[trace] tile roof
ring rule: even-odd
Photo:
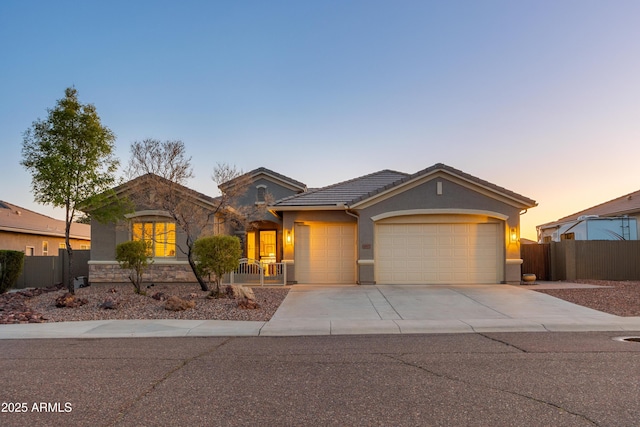
[[[389,170],[385,170],[319,189],[280,200],[273,205],[276,210],[280,207],[303,206],[335,206],[343,204],[352,205],[413,180],[438,171],[443,171],[511,198],[528,207],[533,207],[537,205],[535,201],[526,197],[441,163],[439,163],[410,175],[410,174]]]
[[[577,220],[577,218],[584,215],[613,216],[620,216],[638,213],[640,213],[640,190],[633,192],[625,195],[600,204],[594,206],[572,214],[561,218],[555,221],[540,225],[538,227],[552,225],[569,221]]]
[[[117,195],[125,195],[134,192],[138,192],[148,186],[152,187],[158,183],[165,185],[169,185],[180,193],[187,195],[195,200],[198,200],[207,204],[214,205],[219,202],[219,197],[213,197],[196,191],[185,186],[171,181],[158,175],[152,173],[148,173],[132,179],[118,186],[114,189]]]
[[[343,204],[349,204],[353,201],[382,187],[384,187],[409,175],[408,174],[390,170],[384,170],[353,179],[285,198],[278,201],[274,204],[274,208],[289,206],[335,206]]]
[[[65,221],[55,219],[48,216],[31,211],[5,201],[0,201],[0,230],[12,232],[63,237],[65,236]],[[72,223],[70,237],[81,239],[90,240],[90,225],[77,223]]]

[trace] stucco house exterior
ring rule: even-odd
[[[281,200],[273,204],[272,211],[282,218],[285,237],[284,261],[290,265],[287,277],[299,283],[419,284],[491,283],[520,282],[520,268],[521,264],[519,239],[520,213],[537,205],[535,201],[443,164],[437,164],[413,174],[386,170]]]
[[[393,284],[520,283],[521,270],[519,233],[521,213],[537,205],[535,201],[446,165],[437,164],[413,174],[384,170],[311,191],[302,183],[265,168],[259,168],[244,175],[252,182],[241,203],[248,205],[265,204],[266,210],[248,222],[244,229],[224,229],[219,224],[210,231],[232,233],[241,238],[246,257],[264,262],[282,262],[286,265],[288,281],[292,283]],[[91,224],[94,239],[90,269],[90,282],[125,281],[114,260],[116,244],[135,237],[136,223],[147,222],[150,230],[158,225],[164,230],[171,230],[166,215],[145,205],[118,225]],[[184,255],[176,249],[160,253],[153,266],[156,270],[153,281],[192,281]],[[184,194],[200,206],[215,205],[215,199],[184,188]],[[163,241],[178,247],[184,237],[179,230],[173,230],[173,242]],[[132,188],[131,181],[117,190],[123,194]],[[231,181],[220,186],[221,192],[235,183]]]
[[[134,212],[127,214],[125,220],[115,223],[100,223],[92,220],[91,229],[96,243],[92,249],[89,265],[89,282],[97,283],[127,282],[128,272],[121,269],[115,259],[116,245],[137,238],[145,238],[153,243],[153,263],[145,274],[145,280],[153,282],[192,282],[196,280],[188,263],[187,252],[187,234],[175,224],[170,215],[144,198],[144,202],[139,202],[134,207]],[[215,234],[231,234],[240,237],[243,246],[245,257],[265,262],[280,262],[282,258],[282,224],[280,219],[267,211],[266,203],[275,197],[284,198],[307,190],[304,184],[265,168],[259,168],[220,185],[221,191],[227,192],[244,180],[251,182],[236,204],[263,209],[249,209],[253,216],[247,220],[245,229],[237,230],[223,220],[224,214],[216,214],[200,235],[204,236]],[[197,210],[205,212],[216,212],[220,205],[218,198],[209,196],[177,184],[172,184],[180,198]],[[128,197],[140,201],[136,194],[152,192],[156,176],[144,175],[114,188],[117,197]]]
[[[22,251],[28,256],[57,256],[59,248],[65,248],[65,221],[55,219],[32,211],[4,201],[0,201],[0,249]],[[90,226],[87,224],[71,223],[70,242],[72,249],[90,249],[91,241]]]

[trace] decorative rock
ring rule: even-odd
[[[63,295],[55,299],[56,307],[63,308],[75,308],[83,305],[88,302],[86,299],[77,297],[72,294],[67,292]]]
[[[156,292],[150,297],[152,298],[159,301],[164,301],[168,299],[168,295],[163,292]]]
[[[231,290],[227,289],[227,295],[231,292],[234,297],[235,298],[239,308],[248,309],[258,309],[259,306],[255,300],[255,295],[252,289],[250,288],[237,285],[230,285]]]
[[[114,310],[118,308],[119,304],[119,302],[111,298],[107,298],[104,302],[99,305],[99,308],[104,309]]]
[[[176,296],[170,296],[167,300],[165,304],[165,309],[172,311],[181,311],[194,308],[196,304],[196,302],[192,300],[187,301],[180,298]]]

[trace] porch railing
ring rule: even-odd
[[[225,276],[224,281],[231,284],[259,284],[260,286],[269,285],[284,285],[287,283],[286,270],[284,263],[276,263],[272,262],[266,263],[251,259],[244,258],[240,260],[239,268]]]

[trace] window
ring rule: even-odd
[[[48,241],[43,241],[42,244],[42,255],[46,256],[47,254],[48,256]]]
[[[572,233],[566,233],[561,235],[561,240],[575,240],[575,233],[571,232]]]
[[[80,245],[80,249],[83,250],[88,250],[90,249],[90,245],[85,244],[81,244],[83,245]]]
[[[32,246],[27,246],[25,251],[25,255],[28,256],[34,256],[35,254],[35,248]]]
[[[264,185],[260,185],[256,187],[257,189],[257,199],[256,203],[260,204],[265,202],[266,192],[266,186]]]
[[[148,222],[136,222],[132,224],[132,240],[142,240],[149,243],[151,248],[152,257],[175,257],[175,241],[176,237],[175,228],[175,224],[170,222],[157,222],[152,221]]]

